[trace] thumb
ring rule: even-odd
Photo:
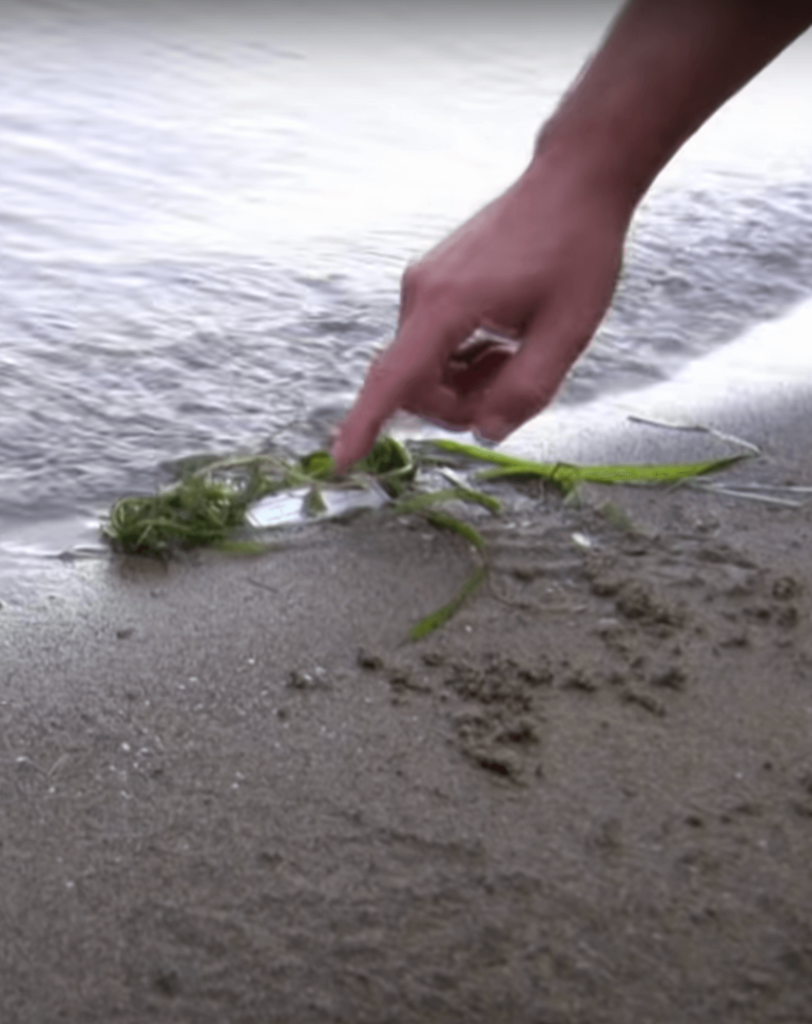
[[[547,317],[532,327],[519,351],[504,363],[478,404],[472,427],[481,437],[499,442],[549,404],[572,366],[589,341],[591,335],[577,325],[549,322]]]

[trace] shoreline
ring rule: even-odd
[[[786,509],[683,487],[670,492],[617,487],[589,490],[580,509],[541,489],[525,488],[525,505],[485,526],[491,554],[490,583],[438,633],[416,644],[402,643],[412,623],[452,595],[471,567],[463,539],[417,523],[324,525],[293,535],[273,553],[250,561],[200,554],[166,567],[129,559],[61,565],[74,590],[22,611],[0,610],[0,704],[4,727],[0,846],[7,936],[0,968],[0,1008],[7,1024],[52,1020],[244,1022],[561,1020],[566,1022],[807,1021],[812,1000],[812,884],[807,867],[812,828],[812,647],[810,637],[812,506]],[[812,480],[799,434],[788,419],[781,434],[752,425],[766,456],[724,476]],[[615,526],[600,508],[607,500],[630,517],[634,533]]]
[[[758,444],[771,462],[783,457],[804,459],[803,444],[806,413],[812,396],[807,383],[812,366],[812,351],[806,341],[812,331],[812,300],[805,300],[779,319],[758,324],[733,341],[692,362],[669,379],[644,388],[605,395],[587,403],[555,404],[512,436],[502,447],[506,451],[526,458],[582,462],[676,462],[712,458],[748,450],[748,445]],[[60,563],[110,556],[97,531],[98,520],[85,509],[56,519],[4,521],[0,535],[0,603],[21,604],[29,593],[71,585]],[[404,416],[394,424],[398,438],[445,436],[477,443],[473,436],[431,431],[413,417]],[[663,429],[668,423],[710,427],[733,436],[726,441],[710,432]]]
[[[748,498],[700,488],[587,487],[575,506],[540,485],[525,484],[509,512],[477,523],[489,543],[489,582],[441,630],[416,643],[404,642],[412,624],[455,594],[474,563],[463,538],[416,521],[322,523],[285,533],[274,552],[252,559],[197,552],[166,565],[132,558],[41,559],[22,600],[0,607],[0,868],[5,896],[0,1002],[4,1024],[66,1020],[213,1024],[546,1021],[777,1024],[812,1022],[812,881],[807,867],[812,823],[812,502],[804,491],[753,492]],[[711,478],[711,485],[812,485],[802,389],[789,384],[768,404],[739,387],[711,424],[760,447],[762,454]],[[730,453],[732,445],[711,436],[628,424],[629,409],[673,419],[673,407],[645,405],[635,393],[614,403],[615,432],[562,410],[549,417],[548,435],[574,458],[678,461]],[[674,381],[674,399],[693,393],[690,374]],[[766,504],[767,493],[798,504]]]

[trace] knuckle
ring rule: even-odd
[[[366,383],[367,388],[374,390],[389,389],[390,385],[395,382],[396,376],[389,364],[390,362],[386,354],[377,357],[371,364],[367,372]]]
[[[374,360],[368,371],[365,387],[368,392],[383,396],[388,396],[390,401],[400,401],[417,389],[426,377],[425,369],[413,359],[401,359],[392,349]]]
[[[458,277],[444,273],[430,263],[422,262],[414,264],[407,268],[402,277],[402,298],[412,306],[418,302],[421,307],[429,309],[436,314],[452,313],[470,305],[471,289]]]
[[[540,411],[549,403],[554,389],[550,385],[549,381],[530,377],[515,381],[509,391],[504,395],[499,403],[501,412],[513,422],[522,422],[531,416]]]

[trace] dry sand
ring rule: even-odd
[[[453,593],[472,565],[463,540],[416,523],[337,525],[296,535],[271,556],[245,561],[207,555],[165,568],[133,561],[64,565],[72,585],[26,609],[0,609],[0,1020],[5,1024],[174,1021],[192,1024],[398,1024],[435,1022],[537,1024],[778,1024],[812,1022],[812,642],[812,506],[792,510],[683,489],[669,493],[622,488],[567,509],[556,495],[530,490],[522,509],[487,525],[493,563],[489,585],[441,632],[417,644],[402,643],[410,624]],[[804,452],[783,451],[733,474],[811,483]],[[629,533],[596,509],[609,497],[637,526]]]

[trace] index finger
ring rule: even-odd
[[[339,473],[364,456],[372,447],[381,428],[394,412],[403,407],[420,389],[433,390],[439,383],[445,358],[470,333],[463,325],[439,322],[434,318],[413,314],[404,320],[393,344],[371,367],[357,400],[342,424],[332,448],[332,454]]]

